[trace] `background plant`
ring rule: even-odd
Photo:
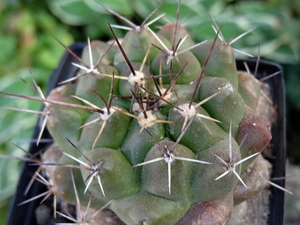
[[[19,77],[29,80],[30,76],[29,67],[39,86],[45,91],[45,85],[50,73],[59,60],[64,49],[49,35],[51,33],[65,44],[70,44],[74,41],[86,41],[87,36],[93,39],[103,38],[108,39],[112,37],[107,28],[107,22],[116,23],[114,18],[99,7],[92,7],[95,3],[90,0],[51,0],[42,2],[35,0],[9,0],[0,2],[0,45],[1,49],[0,59],[1,82],[0,87],[1,91],[17,89],[24,94],[32,95],[34,91],[22,82]],[[264,58],[269,59],[285,64],[288,107],[288,115],[298,115],[300,108],[298,101],[300,95],[297,83],[300,79],[298,74],[299,68],[300,41],[299,2],[295,0],[287,1],[272,0],[268,1],[247,1],[194,0],[182,2],[181,15],[187,14],[187,18],[183,21],[194,37],[200,36],[206,39],[212,39],[214,35],[207,12],[219,23],[224,20],[223,33],[228,39],[236,33],[242,33],[251,28],[257,27],[256,31],[237,42],[234,47],[248,52],[257,56],[257,43],[260,42],[261,48],[261,54]],[[1,110],[0,119],[0,154],[7,154],[22,155],[21,151],[9,143],[9,139],[29,139],[36,120],[36,116],[28,114]],[[141,20],[158,6],[164,4],[162,11],[166,12],[165,18],[174,22],[174,12],[177,6],[177,0],[156,1],[120,0],[100,1],[104,5],[134,21]],[[16,184],[18,170],[7,170],[7,168],[16,168],[20,163],[15,160],[2,160],[0,168],[2,174],[7,174],[0,177],[0,207],[7,202],[6,197],[13,193],[12,188]],[[1,105],[23,108],[39,109],[41,104],[28,101],[11,101],[7,99],[0,99]],[[289,129],[289,145],[290,153],[297,151],[297,131]],[[299,119],[294,116],[290,128],[300,126]],[[103,22],[97,23],[100,16]],[[29,146],[23,143],[21,147]],[[201,34],[206,33],[207,37]]]

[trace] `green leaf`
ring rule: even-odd
[[[54,14],[59,18],[65,23],[72,25],[84,25],[89,24],[96,21],[98,23],[100,17],[105,17],[109,15],[100,5],[93,1],[87,0],[52,0],[48,2],[49,7],[53,14]],[[132,14],[132,10],[129,3],[127,1],[115,0],[105,0],[100,2],[104,6],[123,15],[127,15]]]

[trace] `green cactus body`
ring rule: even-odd
[[[82,128],[81,136],[80,137],[80,142],[82,147],[82,151],[88,151],[92,149],[94,145],[94,147],[103,147],[117,149],[120,147],[127,133],[127,128],[130,124],[131,118],[117,111],[112,110],[111,115],[107,114],[103,116],[103,115],[96,112],[89,116],[84,124],[92,123]],[[95,144],[94,143],[102,127],[103,127],[103,131]],[[114,143],[109,139],[114,135]],[[123,108],[117,107],[119,108],[117,109],[127,111]],[[96,120],[100,120],[97,122],[91,123]]]
[[[223,139],[228,139],[228,135],[213,121],[201,117],[198,115],[210,116],[201,106],[195,109],[196,117],[190,128],[183,137],[179,143],[183,144],[188,147],[195,152],[198,152],[210,147],[210,146]],[[176,140],[182,132],[182,128],[184,123],[184,121],[187,117],[183,115],[181,111],[175,108],[170,111],[169,118],[173,123],[169,125],[170,135]],[[184,109],[188,108],[188,104],[186,103],[182,105]],[[193,132],[196,130],[198,132]]]
[[[53,183],[53,194],[69,203],[73,204],[77,204],[76,200],[76,196],[70,174],[70,168],[62,167],[58,166],[57,168],[56,166],[54,173],[52,174],[51,179]],[[84,193],[86,186],[86,185],[81,175],[81,171],[76,169],[73,169],[74,178],[76,185],[76,189],[81,203],[87,205],[90,199],[90,195]],[[99,198],[97,196],[93,202],[92,201],[93,207],[100,208],[107,203],[107,200],[103,198]],[[77,163],[73,161],[69,158],[67,156],[63,156],[60,160],[59,163],[64,163],[70,165],[77,165]]]
[[[200,64],[195,56],[190,52],[186,52],[179,55],[179,56],[172,60],[172,66],[171,70],[170,67],[171,61],[169,61],[168,56],[164,55],[166,54],[161,52],[157,54],[151,65],[152,70],[155,74],[159,74],[160,63],[161,61],[162,67],[162,72],[163,74],[167,74],[171,72],[174,73],[178,73],[186,63],[188,63],[185,68],[180,75],[176,83],[179,84],[187,84],[193,81],[199,76],[199,72],[201,68]],[[171,83],[171,81],[169,77],[163,79],[164,83],[166,84]]]
[[[49,103],[50,116],[47,126],[51,134],[64,153],[58,164],[78,166],[73,168],[77,191],[82,204],[87,204],[90,195],[95,196],[91,206],[98,209],[112,200],[108,207],[126,224],[174,224],[184,216],[193,204],[214,202],[226,199],[233,203],[234,191],[240,193],[236,186],[244,187],[248,177],[240,175],[255,159],[256,154],[260,153],[271,139],[270,122],[255,112],[257,100],[261,96],[259,83],[252,75],[237,71],[232,47],[222,41],[208,41],[193,47],[194,42],[185,29],[177,24],[164,25],[156,35],[148,26],[133,29],[126,34],[121,43],[117,42],[112,46],[103,42],[93,41],[84,50],[80,69],[73,85],[65,84],[52,91],[48,99],[75,104],[79,107],[70,107]],[[61,165],[56,168],[53,177],[55,194],[66,201],[75,204],[76,198],[70,173],[70,168]],[[245,199],[244,194],[239,194],[237,202]],[[258,191],[251,187],[247,196]],[[176,50],[179,40],[183,41]],[[204,210],[203,215],[211,213]],[[199,223],[191,220],[189,224]]]
[[[259,97],[259,96],[261,93],[261,84],[258,80],[254,78],[254,76],[248,73],[239,71],[237,74],[238,75],[239,87],[238,86],[239,92],[243,98],[246,105],[254,110],[256,110],[257,105]]]
[[[208,161],[213,163],[213,166],[207,166],[203,164],[199,164],[195,165],[194,179],[193,188],[194,198],[196,202],[205,201],[221,198],[224,196],[229,194],[236,185],[238,183],[238,179],[233,173],[228,175],[221,179],[215,180],[216,178],[224,172],[224,166],[216,156],[219,156],[229,162],[229,144],[228,140],[221,140],[210,147],[201,152],[197,153],[197,158],[203,160]],[[236,143],[233,142],[232,146],[234,154],[236,152],[238,147]],[[238,167],[236,172],[241,173],[241,167]],[[238,158],[240,158],[240,154],[238,154]]]
[[[85,70],[81,69],[80,72],[77,86],[76,90],[75,95],[80,97],[90,102],[91,102],[99,107],[103,107],[104,105],[103,101],[92,91],[96,91],[103,96],[107,102],[111,87],[112,78],[106,77],[96,75],[96,73],[109,74],[113,74],[118,75],[119,71],[110,64],[113,59],[111,54],[117,50],[103,42],[95,41],[91,43],[91,55],[93,60],[89,60],[89,48],[90,47],[86,46],[83,51],[82,56],[82,61],[88,65],[92,64],[95,68],[91,68],[91,74],[87,75]],[[114,80],[114,94],[117,94],[117,89],[119,80]]]
[[[150,224],[157,225],[162,224],[171,225],[176,223],[187,211],[189,207],[189,202],[180,201],[176,201],[170,200],[153,195],[147,192],[140,192],[129,197],[121,199],[118,199],[112,203],[111,207],[114,212],[121,217],[123,221],[127,224],[139,225],[142,224]]]
[[[234,88],[228,80],[224,78],[210,77],[204,77],[200,88],[199,99],[202,100],[210,96],[222,88],[226,90],[219,95],[210,100],[203,104],[203,106],[212,117],[222,122],[217,124],[228,133],[230,125],[231,124],[233,136],[235,134],[241,120],[242,120],[244,112],[244,102],[242,98],[237,89]]]
[[[92,160],[95,165],[99,165],[99,175],[101,182],[98,182],[96,178],[92,182],[89,189],[94,196],[105,198],[112,199],[120,198],[129,196],[135,193],[140,189],[140,185],[138,177],[131,165],[120,151],[112,149],[104,148],[96,148],[85,155]],[[82,175],[85,181],[89,178],[90,172],[82,169]],[[99,183],[103,186],[103,191],[101,187],[99,189]],[[124,174],[121,177],[120,174]]]
[[[190,201],[191,197],[191,182],[193,170],[194,166],[192,162],[181,161],[176,159],[168,164],[167,157],[166,158],[156,163],[149,164],[144,166],[142,175],[143,189],[154,195],[159,196],[163,198],[170,199],[175,201],[179,200],[186,200]],[[152,160],[161,157],[162,153],[160,148],[160,145],[166,148],[172,148],[170,147],[176,143],[168,141],[164,141],[157,145],[155,145],[148,153],[144,161]],[[178,157],[182,157],[186,158],[195,159],[195,154],[189,149],[181,145],[177,145],[175,149],[173,150],[175,155]],[[171,174],[170,178],[168,172],[168,166],[170,166],[169,170]],[[168,184],[169,179],[172,181],[170,185]]]
[[[176,30],[177,35],[175,37],[174,42],[177,43],[182,39],[184,38],[184,41],[180,42],[181,44],[178,50],[184,50],[194,45],[194,42],[188,32],[185,28],[178,24],[167,24],[161,28],[158,33],[158,35],[160,35],[168,40],[172,40],[173,42],[174,32],[175,28]]]
[[[149,136],[144,130],[140,135],[139,132],[141,131],[141,127],[138,121],[134,119],[129,127],[129,130],[125,139],[120,149],[133,165],[143,162],[149,150],[154,146],[155,142],[153,139],[149,138]],[[148,128],[149,130],[157,140],[162,140],[165,136],[165,129],[164,125],[157,123],[152,126]]]
[[[66,138],[70,139],[77,146],[80,138],[81,130],[77,128],[79,128],[84,122],[87,116],[91,115],[88,111],[80,110],[74,108],[64,107],[59,106],[52,103],[49,107],[49,111],[51,111],[51,115],[48,122],[47,126],[51,134],[56,141],[59,145],[64,151],[69,153],[74,152],[74,148],[66,141]],[[65,87],[59,88],[52,92],[49,98],[54,100],[58,100],[69,103],[76,103],[80,104],[80,101],[74,98],[70,97],[63,96]],[[64,126],[66,122],[69,126]],[[66,93],[69,94],[68,90]],[[60,134],[64,134],[63,136]]]
[[[205,74],[206,76],[215,77],[220,77],[225,78],[231,83],[233,87],[238,88],[238,79],[236,73],[236,67],[234,53],[232,47],[227,44],[221,41],[216,41],[215,46],[210,55],[210,59],[207,66]],[[213,43],[211,40],[199,46],[192,50],[195,55],[199,60],[203,64],[206,58]]]
[[[119,91],[120,94],[124,96],[130,96],[132,95],[131,90],[134,90],[136,81],[137,81],[139,85],[145,87],[146,83],[145,79],[144,81],[139,79],[143,79],[148,76],[147,66],[143,66],[143,64],[141,63],[132,63],[133,68],[136,74],[135,77],[132,73],[128,67],[126,63],[119,63],[117,66],[120,72],[121,76],[123,76],[129,79],[130,80],[120,80]],[[151,82],[148,84],[150,89],[151,90],[153,91],[153,83]],[[139,91],[142,93],[145,91]]]
[[[155,38],[146,27],[142,27],[139,31],[133,30],[129,31],[125,36],[123,39],[122,44],[123,48],[131,62],[142,62],[149,47],[153,44],[160,46],[160,45]],[[119,52],[115,55],[114,60],[114,64],[117,65],[120,63],[125,62],[125,61],[121,52]],[[152,48],[150,52],[149,57],[151,60],[158,53],[158,49],[157,49]],[[132,49],[136,49],[133,52]]]

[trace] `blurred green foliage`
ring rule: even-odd
[[[46,82],[51,72],[56,66],[64,50],[54,39],[50,34],[55,35],[63,44],[68,45],[75,41],[86,41],[86,38],[107,40],[112,38],[106,23],[117,24],[126,24],[117,18],[106,12],[97,2],[108,8],[113,10],[138,24],[157,7],[162,6],[156,14],[166,13],[165,17],[152,25],[154,29],[158,26],[170,22],[174,22],[177,8],[177,0],[48,0],[44,1],[34,0],[1,0],[0,5],[0,90],[11,92],[38,96],[35,92],[19,78],[31,83],[29,68],[38,84],[45,93]],[[213,38],[215,34],[211,27],[212,23],[208,14],[219,24],[223,23],[222,32],[228,42],[233,37],[255,27],[258,28],[232,45],[238,49],[256,55],[258,54],[258,44],[260,44],[260,53],[263,58],[285,64],[286,73],[286,84],[288,103],[288,113],[299,112],[300,108],[299,100],[300,95],[298,85],[300,81],[299,71],[300,37],[300,1],[296,0],[282,1],[278,0],[182,0],[180,15],[180,23],[185,26],[197,41]],[[22,152],[10,143],[12,139],[26,149],[29,143],[18,142],[21,139],[30,139],[37,116],[27,113],[0,109],[0,154],[21,156]],[[1,206],[7,205],[8,199],[13,193],[20,167],[20,162],[12,159],[0,159],[0,212],[0,224],[5,224],[7,210],[2,210]],[[39,110],[43,104],[30,101],[3,98],[1,95],[0,106],[6,106]],[[118,30],[117,34],[122,37],[122,31]],[[240,53],[237,57],[243,57]]]
[[[67,45],[75,41],[69,31],[69,27],[63,24],[52,15],[48,9],[47,5],[42,3],[36,4],[37,1],[0,1],[0,67],[1,75],[0,90],[10,92],[28,95],[36,95],[35,91],[21,80],[21,78],[32,84],[29,68],[38,84],[45,90],[46,83],[49,75],[56,66],[64,50],[50,35],[51,33]],[[11,142],[15,143],[26,149],[29,145],[28,141],[31,137],[36,121],[37,115],[1,109],[0,116],[0,154],[7,155],[24,156],[23,152],[15,147]],[[12,159],[0,159],[0,218],[0,224],[5,224],[9,199],[14,192],[20,169],[22,162]],[[0,96],[0,105],[4,106],[27,109],[39,110],[42,105],[37,102],[18,99],[11,99]],[[20,142],[20,140],[27,140],[26,142]]]
[[[205,39],[211,39],[215,36],[211,26],[212,23],[208,15],[215,19],[218,24],[224,23],[222,31],[228,41],[234,36],[256,27],[258,30],[238,41],[234,46],[256,56],[259,42],[262,50],[260,52],[262,57],[281,63],[295,64],[299,62],[300,35],[299,16],[300,3],[296,0],[282,1],[277,0],[253,1],[238,0],[234,1],[206,0],[183,0],[180,13],[182,21],[196,41],[201,41]],[[126,1],[116,0],[101,0],[96,1],[86,0],[48,0],[50,11],[62,21],[73,26],[84,25],[84,35],[93,38],[98,38],[103,35],[112,36],[107,28],[107,22],[112,23],[115,18],[111,18],[97,2],[101,2],[102,5],[113,10],[130,19],[137,20],[143,19],[159,6],[162,6],[159,11],[166,13],[165,17],[156,24],[164,24],[169,21],[174,22],[175,18],[174,12],[177,10],[177,0],[158,0],[154,1],[140,0],[130,0]],[[101,23],[99,23],[99,14],[101,14]],[[82,9],[81,13],[77,12]]]

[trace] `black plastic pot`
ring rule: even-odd
[[[261,78],[279,71],[281,71],[279,74],[270,79],[265,81],[270,85],[271,89],[271,93],[272,99],[276,113],[276,119],[271,128],[272,134],[272,139],[270,143],[272,147],[273,155],[274,159],[268,159],[272,165],[272,172],[271,176],[272,178],[285,176],[286,154],[286,133],[285,100],[285,93],[282,67],[278,64],[269,61],[261,60],[258,69],[257,78]],[[269,209],[268,224],[271,225],[282,225],[284,218],[284,192],[281,190],[272,186],[269,205],[270,205]],[[254,72],[256,64],[257,59],[247,59],[246,61],[252,73]],[[244,60],[237,60],[237,70],[244,70]],[[283,187],[285,186],[285,179],[275,181],[273,182]]]
[[[272,135],[273,137],[271,142],[274,158],[269,160],[273,166],[271,177],[284,177],[285,175],[286,152],[285,107],[285,96],[283,74],[281,66],[272,62],[261,60],[259,66],[257,75],[258,79],[276,72],[281,71],[278,75],[267,80],[271,88],[271,93],[277,117],[276,121],[272,125]],[[35,182],[26,196],[24,196],[24,191],[37,168],[36,166],[32,166],[25,162],[22,171],[18,184],[16,192],[12,201],[7,224],[10,225],[37,225],[35,210],[41,200],[39,199],[30,202],[24,205],[18,206],[18,204],[39,194],[47,190],[45,186],[39,182]],[[66,52],[63,56],[58,67],[53,72],[49,80],[47,92],[49,92],[58,85],[58,83],[74,76],[77,70],[77,68],[70,64],[77,61],[72,55]],[[271,193],[269,207],[268,225],[282,225],[284,216],[284,192],[271,186]],[[251,72],[254,72],[256,64],[256,59],[248,59],[246,60],[237,60],[237,66],[238,70],[245,70],[244,62],[246,61]],[[76,43],[68,47],[74,52],[79,56],[80,56],[85,45],[84,43]],[[30,147],[29,152],[35,154],[46,148],[49,144],[42,143],[38,146],[33,143]],[[40,127],[37,125],[34,132],[33,139],[37,138],[39,133]],[[44,139],[52,139],[46,129],[42,137]],[[273,181],[284,188],[285,180]]]

